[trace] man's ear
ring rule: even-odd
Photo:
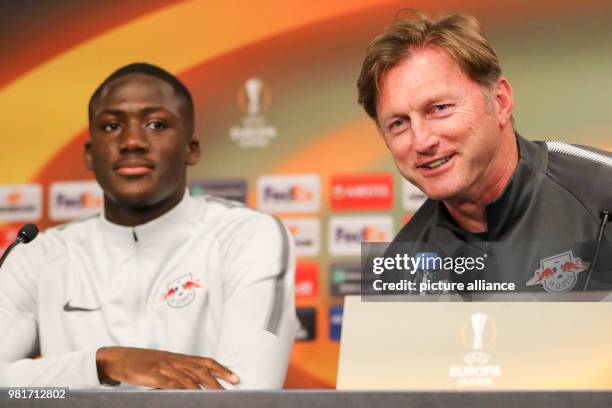
[[[89,139],[85,142],[84,147],[83,153],[84,161],[85,165],[88,170],[93,170],[93,161],[91,153],[91,140]]]
[[[513,91],[511,86],[507,79],[503,77],[500,77],[495,88],[493,97],[496,106],[500,124],[502,127],[508,124],[511,120],[513,109]]]
[[[192,166],[198,163],[200,159],[201,155],[200,147],[199,142],[196,138],[191,138],[187,146],[188,151],[187,158],[187,165]]]

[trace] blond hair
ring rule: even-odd
[[[444,16],[434,21],[424,14],[411,10],[405,10],[386,30],[372,41],[368,47],[357,83],[358,93],[358,102],[372,119],[376,120],[376,109],[380,83],[386,72],[411,54],[414,49],[426,47],[435,47],[444,50],[452,57],[467,76],[485,89],[490,91],[501,75],[501,69],[497,55],[486,38],[477,19],[471,15],[457,14]],[[406,12],[416,14],[417,18],[401,17]]]

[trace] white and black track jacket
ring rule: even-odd
[[[191,197],[186,193],[184,199],[172,210],[151,222],[135,227],[125,227],[110,223],[101,215],[47,230],[32,243],[17,247],[7,260],[0,274],[0,386],[66,386],[76,388],[91,388],[99,386],[95,358],[96,350],[103,346],[116,345],[155,349],[214,358],[242,378],[238,388],[253,389],[275,389],[283,385],[295,331],[294,280],[295,259],[292,243],[285,229],[277,219],[235,203],[208,197]]]

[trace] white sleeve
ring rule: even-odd
[[[241,383],[235,388],[244,389],[279,389],[283,386],[295,333],[295,312],[294,287],[295,257],[293,243],[283,224],[275,218],[258,213],[255,220],[247,221],[241,226],[234,229],[225,254],[225,267],[223,271],[225,305],[217,352],[213,358],[230,369],[240,377]],[[230,384],[224,383],[225,388],[234,388]]]
[[[57,386],[81,388],[90,388],[99,386],[95,357],[96,350],[83,350],[46,358],[32,359],[39,351],[39,345],[37,315],[38,268],[44,267],[43,251],[36,241],[27,246],[19,246],[9,255],[0,272],[0,387],[35,386]]]

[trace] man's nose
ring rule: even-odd
[[[120,137],[120,150],[123,152],[145,151],[148,149],[149,145],[147,137],[143,128],[137,124],[131,124],[125,128]]]
[[[431,154],[435,149],[439,143],[439,138],[433,130],[431,124],[426,120],[412,120],[412,127],[414,140],[413,144],[415,152],[422,154]]]

